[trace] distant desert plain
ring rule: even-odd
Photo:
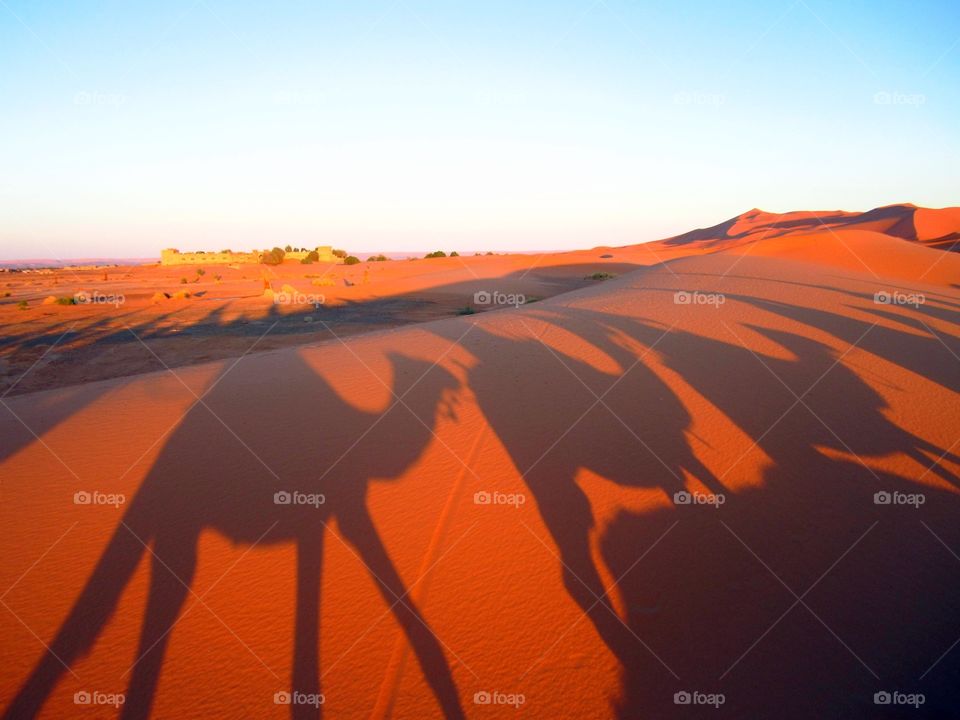
[[[835,718],[956,717],[960,703],[960,246],[960,210],[895,205],[864,212],[746,212],[718,225],[652,243],[545,254],[485,254],[345,264],[125,265],[0,273],[0,638],[0,709],[5,717],[376,718]]]

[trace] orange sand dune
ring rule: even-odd
[[[907,203],[876,208],[867,212],[821,211],[798,211],[779,214],[766,212],[756,208],[712,227],[694,230],[662,241],[664,246],[677,246],[692,245],[696,247],[728,248],[735,244],[799,234],[830,233],[842,230],[870,231],[954,251],[960,236],[960,207],[937,209],[921,208]]]
[[[955,226],[940,218],[907,240],[866,220],[815,232],[799,214],[795,232],[755,239],[764,221],[743,217],[726,228],[648,246],[503,260],[484,277],[481,258],[464,260],[490,290],[518,288],[527,269],[543,286],[598,265],[598,252],[637,268],[535,302],[160,371],[5,397],[0,412],[0,471],[2,477],[0,706],[7,717],[115,717],[118,692],[124,717],[387,717],[682,718],[695,711],[684,700],[717,718],[895,717],[875,693],[923,694],[917,717],[950,717],[960,701],[958,690],[960,554],[960,256],[913,243]],[[436,293],[460,283],[474,293],[478,277],[429,280]],[[430,273],[460,273],[448,260]]]

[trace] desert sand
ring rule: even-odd
[[[960,703],[960,556],[960,254],[949,251],[960,236],[960,212],[899,205],[863,213],[746,213],[714,227],[649,244],[544,255],[486,256],[334,266],[281,265],[266,283],[325,294],[323,306],[283,306],[264,298],[262,267],[210,270],[196,283],[179,284],[184,268],[141,267],[2,277],[12,295],[2,303],[4,384],[0,422],[0,555],[0,704],[7,717],[114,717],[117,708],[75,705],[75,693],[125,694],[124,717],[397,717],[673,718],[695,713],[724,718],[896,717],[873,703],[877,691],[923,692],[923,717],[951,717]],[[83,290],[126,295],[119,307],[41,305],[43,298]],[[722,695],[720,707],[689,708],[674,702],[680,692]],[[520,306],[476,304],[477,292],[526,295]],[[186,288],[191,298],[153,300]]]

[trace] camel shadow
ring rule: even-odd
[[[623,315],[568,306],[556,311],[544,305],[493,325],[480,318],[462,344],[477,361],[467,369],[468,383],[487,422],[505,448],[531,494],[557,550],[563,584],[622,668],[622,686],[613,712],[621,718],[681,716],[672,696],[694,678],[703,690],[724,691],[734,700],[721,714],[725,717],[821,717],[826,706],[854,717],[880,716],[871,697],[885,686],[851,654],[831,634],[835,625],[854,647],[875,649],[866,663],[909,688],[903,669],[876,663],[878,654],[933,661],[944,648],[935,637],[949,622],[920,622],[932,635],[922,642],[906,622],[880,633],[876,627],[916,614],[918,606],[933,617],[940,606],[938,584],[955,572],[951,558],[915,519],[922,517],[942,533],[958,509],[959,478],[935,460],[960,461],[958,456],[903,428],[887,415],[886,400],[833,348],[802,333],[821,316],[783,313],[787,330],[743,322],[738,333],[758,348],[777,347],[779,352],[747,349],[735,336],[723,341]],[[598,537],[599,553],[592,552],[590,535],[599,528],[589,498],[578,479],[586,470],[622,488],[653,488],[668,495],[696,483],[727,498],[723,509],[651,506],[639,511],[622,507]],[[812,594],[807,622],[785,623],[779,648],[797,646],[783,671],[762,651],[739,667],[735,661],[794,600],[781,582],[801,596],[876,521],[883,520],[864,543],[852,576],[830,576],[832,595]],[[723,458],[728,466],[709,469],[691,447],[692,418],[673,384],[654,371],[649,354],[738,428],[752,446]],[[930,499],[923,515],[905,516],[875,503],[876,492],[909,494],[921,491]],[[899,595],[869,593],[863,604],[855,602],[872,575],[889,576],[892,566]],[[900,344],[915,338],[891,329],[883,356],[919,370],[899,355]],[[919,485],[904,467],[925,467],[943,490]],[[948,707],[957,693],[938,681],[938,706]],[[730,492],[736,480],[759,476],[763,486]],[[609,592],[600,578],[605,574],[619,581]],[[745,461],[753,452],[766,458],[758,465]],[[923,558],[912,555],[926,541]],[[923,588],[917,601],[911,582]],[[662,548],[648,554],[671,531]]]
[[[903,717],[903,708],[875,706],[874,693],[895,690],[927,693],[925,711],[948,717],[958,701],[956,659],[937,664],[957,632],[954,599],[960,591],[955,560],[943,545],[957,547],[958,477],[935,461],[946,456],[956,464],[960,458],[899,427],[885,412],[885,401],[828,347],[798,333],[744,325],[788,352],[789,357],[752,352],[733,339],[727,343],[680,331],[657,346],[663,361],[752,438],[768,462],[761,464],[763,486],[731,495],[721,511],[686,514],[663,552],[653,553],[635,568],[636,557],[675,522],[671,513],[621,512],[605,533],[602,553],[627,600],[627,624],[653,647],[661,649],[683,680],[666,688],[651,685],[650,676],[663,670],[651,657],[622,668],[622,694],[616,706],[619,718],[681,716],[672,693],[695,690],[727,696],[716,717],[822,717],[826,715],[849,717]],[[925,495],[920,507],[878,505],[876,494]],[[939,488],[917,484],[927,474],[940,477]],[[877,465],[872,461],[893,458],[897,465]],[[651,325],[641,332],[651,336],[660,330]],[[910,466],[930,469],[911,473]]]
[[[150,469],[57,634],[5,712],[6,719],[36,716],[69,665],[90,651],[111,618],[141,559],[149,552],[151,563],[150,587],[136,655],[121,715],[124,719],[149,717],[170,636],[193,584],[199,535],[209,529],[241,545],[295,544],[297,577],[291,693],[320,696],[319,622],[323,543],[331,520],[362,561],[412,647],[444,716],[464,717],[458,694],[441,645],[411,598],[368,512],[366,495],[372,478],[397,479],[420,457],[430,440],[439,412],[451,402],[458,383],[450,373],[423,360],[392,352],[384,358],[398,400],[381,412],[360,410],[344,400],[298,352],[273,355],[271,363],[243,362],[189,410]],[[317,718],[323,705],[291,703],[293,718]]]
[[[594,536],[596,522],[589,497],[578,482],[583,473],[593,474],[626,489],[657,489],[670,496],[686,489],[689,477],[715,493],[724,488],[696,456],[686,439],[693,418],[665,382],[642,361],[645,353],[656,344],[656,337],[643,346],[623,331],[612,316],[598,314],[588,317],[573,308],[564,308],[562,314],[545,308],[527,311],[510,324],[509,336],[490,331],[482,320],[460,343],[476,360],[468,371],[468,385],[476,397],[481,413],[508,453],[513,464],[535,500],[537,509],[558,551],[563,587],[585,614],[608,647],[625,666],[645,650],[615,612],[595,559]],[[563,336],[555,348],[552,343],[554,334]]]

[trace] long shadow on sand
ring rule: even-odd
[[[603,536],[603,556],[620,583],[629,627],[666,658],[682,680],[667,693],[650,680],[663,670],[650,656],[623,669],[623,693],[617,705],[620,717],[681,716],[671,691],[724,692],[727,701],[718,717],[904,717],[904,708],[874,705],[876,692],[926,693],[926,717],[949,717],[959,702],[957,658],[943,656],[960,632],[956,617],[960,604],[960,569],[947,546],[956,548],[960,539],[955,523],[960,504],[957,493],[916,484],[926,475],[939,477],[943,489],[960,485],[955,474],[938,465],[941,457],[959,461],[956,455],[900,428],[885,413],[885,402],[828,347],[799,334],[754,327],[755,331],[789,352],[790,360],[751,352],[734,340],[728,343],[679,332],[657,345],[664,363],[719,409],[753,440],[766,458],[762,487],[728,495],[724,508],[645,514],[622,511]],[[876,492],[926,495],[922,507],[876,505]],[[916,337],[888,330],[885,356],[907,361],[901,353]],[[636,558],[676,520],[680,522],[661,548],[635,567]],[[872,460],[898,457],[913,461],[899,464],[917,471],[897,473],[880,470]],[[733,455],[721,477],[736,477],[741,459]],[[822,318],[821,314],[784,313],[792,322]],[[631,331],[653,339],[660,329],[650,326]],[[956,395],[943,399],[957,408]]]
[[[34,717],[66,670],[54,655],[69,665],[90,650],[115,611],[118,601],[148,547],[152,562],[149,595],[134,667],[122,711],[123,718],[149,717],[170,633],[192,588],[199,534],[210,528],[241,544],[295,543],[297,550],[296,627],[294,631],[292,691],[319,694],[319,619],[322,547],[328,523],[335,519],[340,533],[355,548],[408,639],[446,717],[463,717],[459,697],[440,644],[410,597],[367,511],[366,496],[369,478],[397,478],[419,457],[431,436],[434,421],[457,382],[448,372],[425,361],[395,354],[389,356],[396,395],[404,399],[382,413],[360,411],[344,401],[297,353],[286,353],[274,377],[258,377],[241,364],[226,383],[215,388],[185,416],[146,477],[56,637],[6,711],[5,718]],[[324,502],[277,504],[277,493],[323,495]],[[290,705],[293,718],[317,717],[320,710],[308,704]],[[285,418],[284,408],[298,407],[296,418]],[[244,437],[235,436],[231,428],[238,428]]]
[[[614,712],[621,718],[685,716],[688,709],[674,704],[674,691],[725,692],[724,717],[888,717],[887,709],[873,705],[874,692],[925,690],[931,706],[945,710],[957,704],[957,662],[948,660],[919,680],[960,631],[954,616],[960,602],[960,569],[939,541],[957,547],[958,478],[937,460],[960,461],[957,455],[901,428],[885,414],[886,402],[832,348],[805,335],[819,322],[847,338],[826,313],[800,313],[764,302],[763,308],[786,319],[787,330],[741,324],[744,337],[753,333],[786,351],[775,355],[750,350],[732,336],[728,343],[621,315],[571,308],[533,308],[489,332],[482,320],[462,344],[476,359],[467,378],[483,413],[521,475],[558,550],[562,582],[623,668],[623,687]],[[659,488],[668,496],[692,483],[728,499],[722,509],[676,506],[675,510],[620,511],[600,539],[599,560],[590,547],[596,520],[577,476],[587,470],[622,488]],[[690,413],[668,384],[646,365],[649,352],[737,426],[754,445],[730,454],[719,478],[699,461],[688,439],[694,437]],[[885,328],[881,355],[917,373],[921,367],[909,354],[917,336]],[[875,492],[911,494],[923,491],[928,503],[920,509],[875,505]],[[877,460],[899,458],[899,467],[919,467],[915,475],[878,470]],[[610,590],[602,583],[601,560],[618,583]],[[725,488],[746,480],[763,486],[734,493]],[[942,490],[916,484],[926,474],[940,479]],[[849,554],[844,572],[830,573]],[[945,380],[934,362],[934,381]]]
[[[949,658],[918,680],[960,631],[960,569],[938,541],[958,548],[957,492],[920,487],[913,476],[876,469],[877,459],[895,457],[921,468],[953,453],[901,428],[885,414],[885,401],[830,347],[806,335],[813,328],[855,342],[859,329],[819,311],[807,311],[742,296],[734,298],[780,317],[779,329],[742,324],[737,331],[783,349],[774,355],[625,315],[549,305],[523,309],[497,325],[481,317],[465,337],[462,322],[423,326],[473,355],[463,370],[481,411],[525,482],[558,551],[563,584],[622,667],[623,686],[612,712],[624,718],[686,716],[672,701],[675,691],[724,692],[728,700],[717,717],[887,717],[870,702],[873,692],[924,686],[939,713],[957,705],[957,662]],[[462,717],[461,701],[442,650],[418,609],[405,596],[406,590],[371,520],[365,499],[370,478],[399,478],[422,454],[445,399],[460,388],[451,371],[402,355],[390,355],[395,392],[426,427],[395,405],[382,414],[360,411],[346,402],[296,353],[283,353],[274,377],[257,377],[255,364],[239,364],[235,376],[188,413],[152,468],[51,647],[68,665],[89,650],[108,621],[148,544],[154,556],[150,593],[124,717],[150,715],[168,636],[192,584],[198,535],[210,527],[237,543],[296,543],[298,558],[293,690],[319,693],[318,625],[322,542],[332,518],[366,563],[407,636],[445,716]],[[642,512],[622,509],[598,540],[591,502],[578,481],[584,470],[622,489],[653,488],[668,496],[695,485],[728,498],[723,508],[679,506]],[[694,450],[693,418],[677,387],[652,367],[651,355],[755,444],[745,454],[762,453],[762,465],[731,454],[722,473],[707,468]],[[34,716],[65,671],[51,654],[44,655],[5,714],[11,718]],[[875,353],[915,373],[923,372],[916,335],[887,328]],[[874,492],[918,492],[928,497],[922,509],[875,506]],[[321,507],[274,504],[274,493],[294,490],[326,496]],[[936,464],[930,471],[946,489],[959,484],[956,476]],[[937,361],[932,380],[951,388],[948,368]],[[306,408],[292,429],[282,408]],[[216,418],[243,430],[245,448]],[[315,716],[310,706],[290,706],[295,717]],[[603,583],[601,561],[618,583],[614,589]],[[747,491],[733,479],[760,485]]]

